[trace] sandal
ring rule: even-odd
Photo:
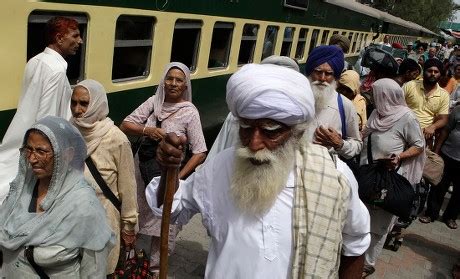
[[[451,219],[446,220],[444,221],[447,226],[451,229],[457,229],[458,226],[455,220]]]
[[[362,278],[365,278],[369,276],[375,272],[375,268],[374,267],[369,265],[365,265],[363,269],[362,276]]]
[[[419,217],[419,221],[422,223],[427,224],[433,222],[434,222],[431,217],[427,216],[421,216],[423,217]]]

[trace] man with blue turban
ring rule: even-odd
[[[345,159],[350,159],[360,154],[362,147],[362,142],[359,130],[359,121],[357,113],[351,101],[336,92],[336,82],[340,77],[344,67],[344,55],[342,51],[339,47],[334,45],[330,46],[321,46],[317,47],[310,53],[306,62],[305,73],[309,80],[315,99],[315,120],[310,122],[307,135],[313,135],[313,142],[324,146]]]
[[[307,123],[314,119],[314,99],[307,78],[300,73],[282,66],[267,64],[248,64],[232,75],[227,84],[226,104],[239,125],[239,137],[237,145],[219,152],[185,181],[181,182],[174,198],[172,213],[173,222],[184,224],[196,213],[201,213],[204,225],[211,236],[211,242],[204,278],[338,278],[339,274],[354,278],[361,278],[363,263],[362,255],[369,247],[369,213],[357,194],[357,183],[347,165],[338,159],[336,167],[326,147],[308,143],[303,137]],[[169,133],[158,149],[158,161],[167,166],[178,166],[181,160],[181,139]],[[160,182],[157,177],[147,186],[146,195],[148,203],[155,214],[161,214],[162,195],[164,188],[164,175]]]

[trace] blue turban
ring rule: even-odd
[[[335,78],[339,79],[344,67],[344,55],[342,50],[338,47],[334,45],[328,46],[323,45],[318,47],[314,48],[311,53],[310,53],[306,62],[305,73],[308,77],[312,73],[315,68],[325,63],[326,63],[333,69]]]

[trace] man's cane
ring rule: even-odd
[[[168,167],[166,173],[166,187],[163,206],[162,220],[161,224],[160,247],[160,279],[166,279],[168,271],[168,244],[169,232],[170,218],[173,199],[175,192],[176,187],[178,184],[178,168],[172,167]]]

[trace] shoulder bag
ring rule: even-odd
[[[438,185],[441,181],[443,175],[444,167],[444,162],[441,156],[432,151],[427,148],[425,149],[426,155],[426,160],[425,165],[423,171],[423,177],[424,177],[426,181],[433,185]]]
[[[90,155],[85,161],[86,165],[87,165],[90,172],[102,191],[104,195],[115,207],[119,212],[121,211],[121,207],[122,203],[115,195],[111,190],[102,177],[100,173],[94,163]]]
[[[358,170],[358,175],[356,176],[359,187],[359,196],[362,201],[368,204],[378,206],[387,211],[403,219],[408,220],[410,217],[414,201],[416,194],[412,186],[408,180],[397,172],[400,166],[395,170],[389,170],[382,161],[373,162],[371,140],[371,134],[369,134],[368,139],[367,148],[368,164],[360,166]]]

